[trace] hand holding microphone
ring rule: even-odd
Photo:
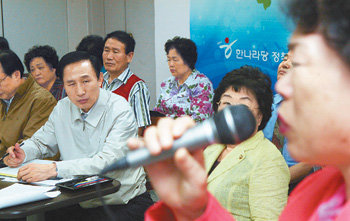
[[[129,147],[136,150],[129,152],[128,155],[139,150],[141,146],[146,147],[151,164],[145,166],[153,187],[160,199],[162,201],[171,208],[177,220],[193,220],[199,217],[205,209],[208,202],[207,181],[207,174],[204,167],[203,153],[202,149],[197,147],[205,146],[212,142],[216,142],[237,143],[250,137],[255,128],[255,119],[247,107],[242,105],[238,106],[232,106],[223,112],[219,112],[215,117],[194,127],[195,123],[190,117],[182,117],[175,120],[168,118],[164,118],[159,121],[157,127],[153,126],[147,129],[144,138],[144,143],[136,138],[129,142]],[[160,161],[152,161],[160,159],[153,158],[157,155],[170,158]],[[191,143],[191,148],[196,149],[190,153],[187,149]],[[146,149],[142,149],[142,154],[145,150]],[[115,166],[110,168],[116,169]]]
[[[150,150],[144,147],[127,153],[126,157],[120,159],[113,164],[102,171],[101,173],[105,173],[112,170],[151,164],[168,158],[173,156],[178,149],[182,147],[186,147],[190,151],[204,147],[214,143],[231,144],[240,143],[251,136],[256,126],[255,118],[246,105],[236,105],[234,106],[230,106],[219,112],[212,118],[205,121],[195,126],[187,131],[179,138],[174,141],[170,149],[163,150],[160,154],[154,155],[151,154]],[[168,135],[162,131],[160,129],[155,136],[163,133],[165,137],[161,136],[158,138],[164,140]],[[146,136],[145,139],[153,139]],[[169,141],[173,138],[169,137]]]

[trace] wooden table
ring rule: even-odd
[[[73,190],[60,189],[61,193],[58,197],[52,199],[48,199],[29,203],[11,207],[0,209],[0,219],[11,219],[22,218],[27,217],[27,220],[44,220],[44,212],[72,205],[88,200],[99,197],[99,195],[96,190],[95,186],[91,186],[80,190],[71,191]],[[100,195],[104,196],[118,191],[120,187],[120,182],[116,181],[106,183],[102,183],[100,186],[101,191]],[[14,184],[12,183],[0,181],[0,189],[8,186]]]

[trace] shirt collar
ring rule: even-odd
[[[195,79],[197,75],[197,70],[193,70],[192,72],[188,77],[184,83],[185,84],[188,86],[189,86],[198,82],[195,81]]]
[[[127,67],[117,78],[113,79],[114,80],[110,83],[114,82],[119,81],[123,82],[123,84],[127,84],[126,83],[128,79],[132,73],[133,72],[131,72],[129,67]],[[108,82],[108,80],[110,76],[108,72],[109,71],[105,72],[103,77],[104,79],[104,81]]]
[[[240,161],[244,159],[246,156],[246,152],[250,150],[254,150],[265,138],[263,133],[260,129],[255,135],[244,141],[231,150],[228,154],[220,163],[217,167],[218,169],[213,171],[209,176],[208,178],[208,182],[210,182],[218,176],[234,166]],[[214,154],[219,154],[216,156],[220,156],[219,155],[225,147],[224,145],[218,145],[216,150],[214,151],[216,152],[210,153],[212,158],[213,156],[214,158]]]
[[[102,89],[100,89],[99,94],[99,96],[96,103],[93,106],[88,112],[85,121],[94,127],[96,127],[102,116],[104,112],[104,111],[107,107],[108,101],[110,96],[109,96],[108,92]],[[73,111],[73,117],[74,121],[78,120],[82,120],[81,114],[82,112],[80,109],[71,102],[72,103],[70,104],[74,106]]]
[[[6,105],[6,110],[7,112],[10,106],[10,105],[15,97],[21,97],[26,94],[28,90],[35,82],[31,75],[29,75],[27,79],[20,85],[16,91],[15,95],[13,97],[6,101],[2,99],[3,101]]]
[[[8,99],[2,99],[2,100],[6,105],[6,113],[7,113],[11,103],[13,101],[14,95],[12,98]]]
[[[93,105],[92,109],[91,107],[90,110],[86,113],[81,109],[79,109],[81,117],[82,115],[83,117],[84,113],[86,115],[85,119],[82,117],[83,120],[85,120],[92,110],[93,109],[97,102]]]
[[[195,80],[196,77],[198,72],[197,70],[193,70],[193,71],[188,77],[184,83],[181,85],[186,85],[188,87],[191,85],[198,83]],[[170,83],[171,85],[171,87],[179,85],[178,84],[178,80],[174,77],[173,76]]]
[[[2,99],[6,105],[10,105],[14,97],[14,96],[9,99]]]

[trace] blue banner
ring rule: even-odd
[[[215,89],[225,74],[232,70],[240,67],[244,65],[251,65],[259,68],[265,73],[269,75],[274,86],[276,79],[278,65],[283,59],[284,54],[288,52],[287,45],[293,27],[287,20],[281,9],[279,3],[282,1],[266,0],[191,0],[190,11],[190,29],[191,39],[196,43],[198,52],[198,59],[196,67],[199,71],[207,75],[212,80]]]

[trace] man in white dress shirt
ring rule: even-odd
[[[46,165],[30,164],[19,169],[18,178],[28,182],[33,182],[58,177],[67,178],[76,175],[82,175],[97,174],[117,160],[124,156],[128,149],[126,145],[127,138],[137,136],[137,126],[134,115],[128,102],[120,96],[99,88],[100,62],[94,57],[85,52],[71,52],[61,58],[58,69],[63,76],[64,85],[68,98],[61,99],[54,109],[45,125],[38,130],[31,138],[25,141],[22,147],[17,144],[9,149],[10,156],[5,159],[5,163],[10,166],[16,167],[29,160],[54,156],[59,150],[61,155],[61,161]],[[142,167],[117,171],[113,171],[106,175],[121,181],[121,187],[119,191],[104,197],[106,202],[111,207],[113,212],[118,216],[118,220],[143,220],[143,213],[153,202],[146,191],[145,182],[145,173]],[[69,208],[66,208],[47,214],[48,220],[76,220],[85,217],[89,220],[103,220],[107,219],[99,199],[94,199]]]

